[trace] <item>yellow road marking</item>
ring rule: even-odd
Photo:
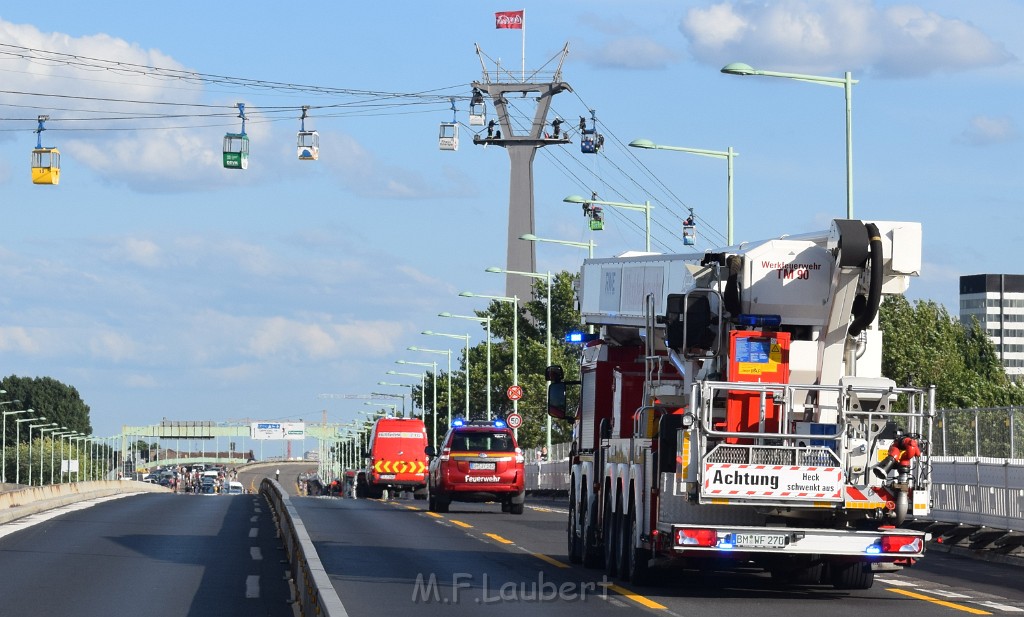
[[[950,602],[898,588],[887,588],[887,591],[907,596],[912,598],[921,600],[949,608],[966,612],[977,615],[990,615],[993,613],[963,605]]]
[[[419,508],[415,506],[405,505],[404,507],[409,510],[415,511],[419,511]]]
[[[627,589],[615,584],[610,584],[608,588],[625,597],[648,608],[655,609],[667,609],[667,607],[650,599],[635,593]]]
[[[506,544],[514,544],[514,542],[506,539],[496,534],[489,533],[483,534],[501,543]]]
[[[571,567],[567,564],[544,554],[536,553],[528,553],[546,562],[559,568],[568,568]]]
[[[472,528],[473,526],[467,523],[457,520],[451,519],[450,522],[458,526],[465,528]]]
[[[430,516],[437,518],[443,518],[440,514],[433,512],[428,512],[430,511],[424,513]]]

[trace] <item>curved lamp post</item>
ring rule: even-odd
[[[443,317],[472,320],[486,324],[487,339],[486,354],[487,367],[486,372],[486,396],[487,418],[490,421],[492,417],[491,394],[491,318],[489,314],[484,317],[460,315],[452,314],[448,312],[442,312],[437,315]]]
[[[421,331],[421,334],[431,336],[437,336],[464,340],[466,356],[465,363],[465,407],[464,412],[466,421],[470,421],[470,398],[469,394],[470,382],[470,360],[469,355],[470,345],[469,347],[470,338],[469,334],[462,335],[436,332],[429,330]]]
[[[452,417],[452,395],[451,372],[451,350],[439,350],[422,348],[415,346],[409,346],[406,350],[437,354],[447,355],[448,365],[448,372],[446,377],[448,384],[448,410],[447,427],[451,427]],[[436,383],[436,368],[433,375]],[[435,415],[436,413],[436,399],[435,401]]]
[[[544,280],[546,283],[547,299],[546,306],[546,321],[547,325],[546,340],[546,366],[551,366],[552,362],[552,320],[551,316],[552,284],[553,276],[550,271],[545,273],[514,271],[507,270],[496,267],[489,267],[484,271],[492,273],[501,273],[517,275]],[[546,440],[547,452],[551,452],[552,445],[551,442],[552,420],[550,415],[546,414]],[[649,235],[648,237],[648,251],[649,249]],[[566,197],[566,202],[570,199]]]
[[[36,420],[45,420],[44,416],[39,418],[29,418],[19,419],[15,421],[16,431],[15,443],[14,445],[16,452],[16,476],[15,483],[20,485],[20,424],[24,422],[30,422]],[[34,411],[30,409],[29,411]]]
[[[2,412],[2,438],[0,438],[0,458],[3,458],[0,462],[0,467],[2,467],[2,471],[0,471],[0,477],[5,484],[7,482],[6,471],[6,416],[27,413],[32,410],[5,411]],[[9,404],[20,401],[15,400],[13,401],[3,401],[0,405]]]
[[[32,454],[33,444],[31,435],[32,429],[42,427],[57,427],[59,423],[53,422],[31,425],[28,426],[29,453],[28,454],[28,474],[29,486],[32,486],[32,466],[33,456]],[[42,440],[40,450],[42,455]],[[40,438],[42,439],[42,430],[40,433]],[[47,419],[45,418],[37,418],[40,419]]]
[[[478,294],[471,292],[462,292],[458,295],[461,297],[480,298],[504,302],[512,303],[513,340],[513,379],[514,385],[518,385],[518,319],[519,321],[518,306],[519,298],[515,296],[511,297],[505,296],[497,296]],[[513,409],[514,413],[518,411],[518,399],[513,400]],[[526,234],[528,237],[532,234]]]
[[[538,237],[533,234],[524,234],[518,237],[521,240],[533,242],[552,243],[581,248],[588,249],[589,253],[588,254],[589,258],[593,258],[594,250],[596,246],[592,239],[585,243],[581,242],[560,240],[543,238]]]
[[[621,209],[644,212],[645,216],[645,252],[651,252],[651,210],[655,207],[651,205],[649,200],[645,201],[643,205],[628,203],[599,200],[595,198],[588,199],[578,195],[571,195],[564,198],[562,202],[578,204],[596,204],[605,205]]]
[[[715,158],[724,158],[727,162],[727,245],[731,246],[733,242],[733,221],[734,217],[733,194],[733,158],[738,155],[731,146],[725,151],[720,151],[664,145],[657,144],[647,139],[635,139],[629,143],[629,146],[639,148],[677,151]]]
[[[760,70],[754,68],[744,63],[731,63],[721,69],[722,73],[734,75],[751,75],[786,78],[794,80],[843,88],[845,93],[846,115],[846,148],[847,194],[847,219],[853,218],[853,184],[852,149],[852,86],[860,82],[851,78],[851,72],[847,71],[842,78]]]

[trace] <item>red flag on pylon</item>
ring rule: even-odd
[[[524,18],[525,10],[495,12],[496,22],[496,29],[523,29],[524,25]]]

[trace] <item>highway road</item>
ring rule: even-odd
[[[560,503],[528,500],[524,516],[504,515],[495,505],[453,504],[450,514],[427,513],[423,501],[405,500],[382,501],[311,497],[293,499],[347,612],[352,617],[407,614],[420,616],[441,615],[521,615],[527,610],[531,616],[577,614],[623,615],[650,612],[674,616],[755,614],[759,617],[820,617],[824,615],[882,614],[915,617],[971,614],[1024,615],[1021,569],[932,553],[916,567],[896,573],[879,573],[872,590],[848,592],[825,586],[781,587],[764,574],[740,570],[722,570],[707,574],[681,570],[660,571],[655,585],[639,587],[604,578],[603,572],[569,564],[565,555],[565,509]]]
[[[273,520],[263,499],[257,495],[190,495],[165,493],[139,495],[82,503],[20,519],[0,527],[0,616],[108,617],[118,615],[214,617],[291,616],[290,595]]]
[[[656,584],[640,587],[605,578],[603,572],[568,564],[565,554],[565,508],[560,502],[529,499],[523,516],[502,513],[496,505],[455,503],[447,514],[426,513],[424,501],[398,499],[387,501],[293,496],[292,501],[307,528],[339,597],[352,617],[414,614],[419,617],[492,614],[497,615],[632,615],[651,613],[676,616],[756,614],[760,617],[819,617],[823,614],[897,614],[903,617],[932,617],[936,615],[1019,615],[1024,613],[1024,592],[1019,568],[964,559],[932,552],[916,568],[878,575],[874,589],[854,592],[837,591],[828,586],[781,587],[764,574],[738,570],[701,573],[683,570],[660,571]],[[0,615],[108,616],[114,614],[144,614],[148,617],[179,616],[291,615],[288,586],[270,514],[259,495],[225,496],[146,494],[71,506],[0,526]],[[282,486],[292,487],[294,467],[282,467]],[[273,472],[254,470],[252,481]]]

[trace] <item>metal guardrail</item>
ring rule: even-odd
[[[304,617],[347,617],[347,612],[330,581],[327,573],[321,562],[302,520],[296,513],[288,495],[284,492],[278,482],[265,477],[260,486],[260,494],[267,498],[273,510],[280,537],[283,543],[290,567],[298,613]]]

